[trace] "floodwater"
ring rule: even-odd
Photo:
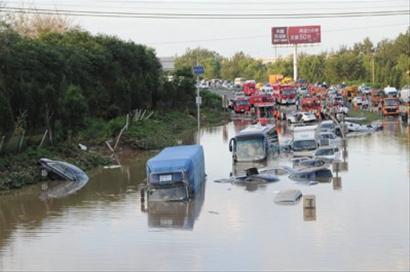
[[[116,169],[99,169],[90,174],[91,180],[81,190],[61,189],[59,184],[40,184],[0,196],[0,270],[179,270],[384,270],[409,270],[409,193],[410,157],[409,129],[394,120],[385,123],[385,130],[371,135],[348,138],[347,170],[337,173],[337,177],[331,182],[309,185],[292,181],[285,176],[280,176],[280,181],[271,184],[242,186],[228,183],[215,183],[216,179],[227,178],[234,170],[228,147],[228,140],[247,124],[236,121],[223,126],[201,130],[200,139],[205,151],[207,181],[201,193],[191,203],[161,203],[141,204],[139,188],[145,177],[145,161],[155,153],[143,153]],[[313,195],[314,201],[305,207],[303,199],[293,205],[279,205],[274,202],[275,195],[283,189],[300,189],[304,195]],[[282,156],[269,161],[269,166],[289,165],[289,158]],[[290,136],[285,126],[279,128],[281,140]],[[52,192],[44,195],[44,190]]]

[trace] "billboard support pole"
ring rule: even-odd
[[[293,62],[293,80],[296,82],[298,78],[297,63],[297,44],[294,44]]]

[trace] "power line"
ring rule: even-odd
[[[230,5],[228,6],[237,5],[276,5],[288,4],[292,5],[297,4],[346,4],[369,3],[371,4],[376,3],[381,3],[404,2],[408,2],[405,0],[371,0],[367,1],[361,0],[355,0],[333,1],[280,1],[282,2],[276,1],[216,1],[169,1],[143,0],[101,0],[100,2],[118,3],[122,3],[145,4],[161,5],[168,4],[180,4],[187,5],[185,4],[202,5]]]
[[[81,8],[87,8],[91,7],[94,9],[117,9],[121,10],[126,9],[126,10],[141,9],[145,11],[148,10],[158,10],[189,11],[198,10],[198,8],[193,7],[189,8],[185,7],[161,7],[155,6],[149,7],[145,6],[141,8],[134,6],[127,6],[121,5],[117,6],[111,5],[83,5],[82,3]],[[229,11],[234,12],[238,11],[257,12],[266,12],[267,8],[261,9],[248,8],[241,6],[243,7],[232,7],[226,8],[216,7],[212,8],[208,7],[201,7],[200,10],[203,11]],[[346,10],[375,9],[387,9],[385,8],[397,9],[408,8],[410,5],[388,5],[378,6],[371,2],[372,6],[350,6],[346,8]],[[306,7],[291,8],[292,11],[309,11],[326,10],[330,11],[335,9],[335,7],[323,7],[312,6]],[[42,7],[52,6],[53,8],[57,9],[57,3],[39,3],[40,7],[32,5],[30,8],[34,9]],[[78,7],[78,4],[66,3],[58,1],[58,7]],[[290,8],[285,6],[286,5],[282,5],[273,9],[276,11],[284,10],[288,12]],[[15,4],[19,4],[22,2],[16,1],[9,1],[7,3]],[[337,9],[339,10],[342,8],[338,7]]]
[[[221,13],[217,14],[207,13],[163,13],[141,12],[118,12],[113,11],[107,12],[103,11],[81,10],[55,9],[44,9],[9,7],[2,7],[0,11],[7,12],[21,13],[54,15],[56,14],[70,16],[100,17],[121,18],[134,18],[157,19],[274,19],[272,18],[281,19],[324,18],[330,18],[375,17],[388,16],[409,15],[410,10],[371,11],[351,12],[335,12],[313,13],[231,13]]]

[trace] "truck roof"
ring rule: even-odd
[[[317,129],[317,125],[313,125],[311,126],[307,126],[295,127],[294,129],[294,133],[300,132],[313,131],[313,132]]]

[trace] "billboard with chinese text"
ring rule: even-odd
[[[317,43],[321,43],[321,30],[320,25],[313,25],[309,26],[303,26],[281,27],[272,27],[272,45],[289,44],[296,44]]]

